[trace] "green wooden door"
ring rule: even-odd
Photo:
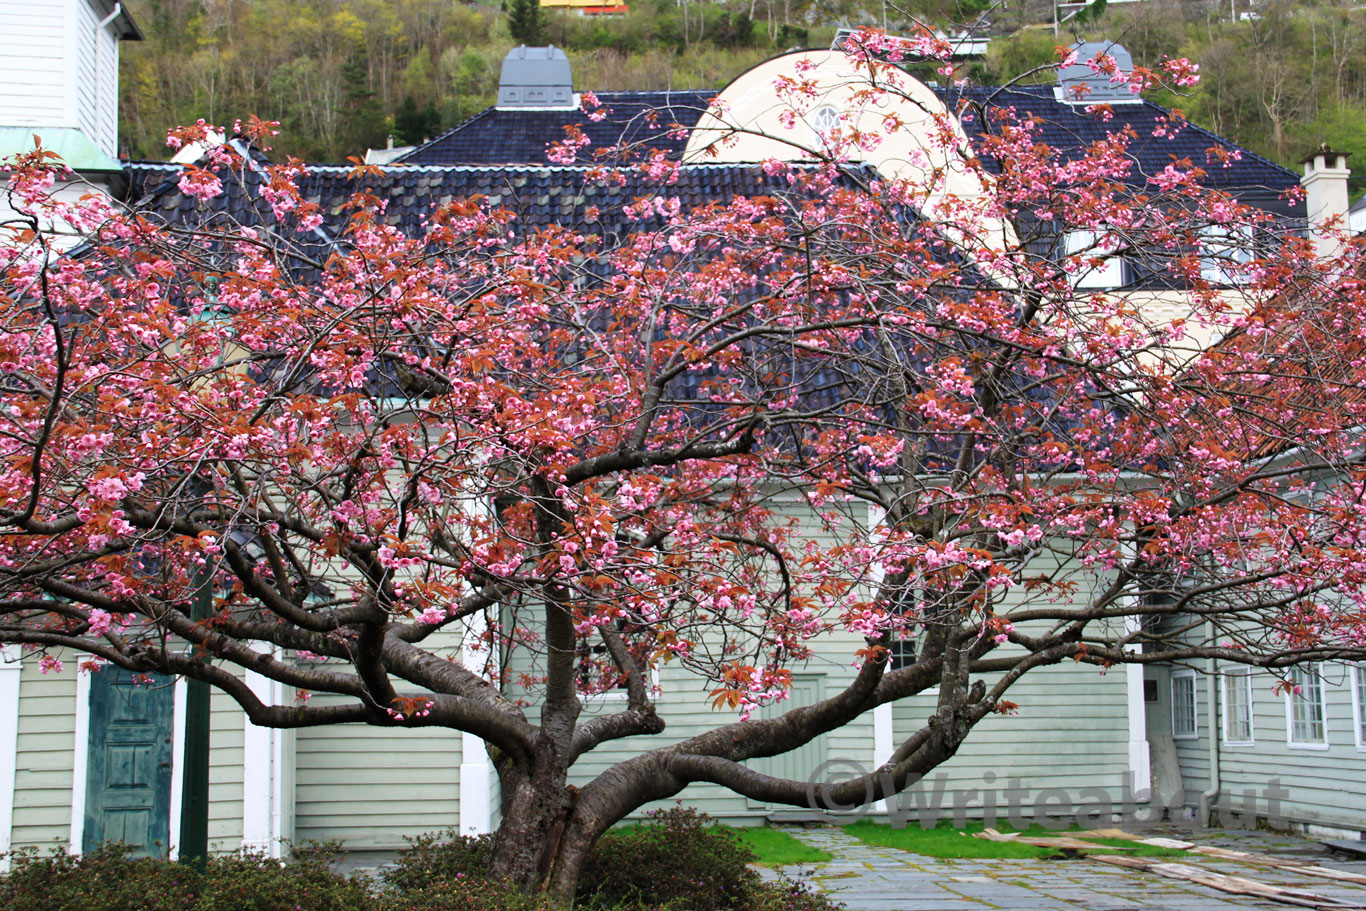
[[[170,678],[153,677],[151,682],[134,685],[131,672],[107,668],[91,675],[88,769],[83,850],[88,851],[106,841],[121,841],[132,847],[137,855],[165,855],[169,847],[173,740],[174,689]]]
[[[762,773],[774,777],[799,781],[808,781],[816,773],[826,771],[821,768],[827,760],[826,739],[823,734],[795,750],[780,755],[752,760],[747,763]],[[764,717],[778,716],[793,708],[815,704],[823,698],[823,675],[810,675],[794,674],[789,699],[764,709]],[[767,807],[765,803],[749,800],[748,805],[753,808]]]

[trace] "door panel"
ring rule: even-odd
[[[107,841],[121,841],[131,846],[137,856],[166,855],[170,833],[170,800],[173,748],[174,689],[170,678],[152,677],[151,681],[135,685],[130,672],[108,668],[91,675],[90,701],[89,756],[83,850],[88,851]]]

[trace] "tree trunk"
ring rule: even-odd
[[[572,904],[580,872],[587,855],[598,835],[609,825],[585,825],[576,812],[577,789],[567,786],[566,770],[555,763],[546,763],[528,771],[518,768],[499,771],[502,788],[502,821],[493,838],[489,869],[490,877],[507,881],[529,893],[546,892],[567,908]]]

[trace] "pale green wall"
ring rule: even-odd
[[[1254,745],[1232,746],[1220,742],[1221,797],[1214,803],[1236,813],[1246,805],[1245,790],[1263,794],[1267,783],[1275,779],[1291,793],[1280,809],[1288,821],[1366,830],[1366,751],[1357,746],[1350,669],[1344,664],[1325,665],[1327,749],[1304,749],[1288,746],[1286,695],[1272,691],[1279,680],[1267,672],[1254,672],[1252,685]],[[1198,739],[1176,741],[1188,804],[1193,806],[1209,784],[1209,728],[1207,714],[1206,677],[1202,674],[1196,677]],[[1218,703],[1218,728],[1223,728],[1222,694]],[[1170,687],[1159,685],[1161,699],[1170,700]],[[1260,815],[1267,811],[1263,797],[1255,801]]]
[[[48,848],[67,843],[70,833],[72,774],[75,716],[76,676],[75,663],[65,654],[66,670],[60,674],[42,675],[35,657],[25,658],[21,674],[15,798],[12,837],[12,845]]]

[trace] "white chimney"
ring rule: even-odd
[[[1346,163],[1347,154],[1331,150],[1325,143],[1304,159],[1305,173],[1300,182],[1305,191],[1308,231],[1320,257],[1330,257],[1340,252],[1342,243],[1325,230],[1330,226],[1346,232],[1349,207],[1348,179],[1351,173]]]

